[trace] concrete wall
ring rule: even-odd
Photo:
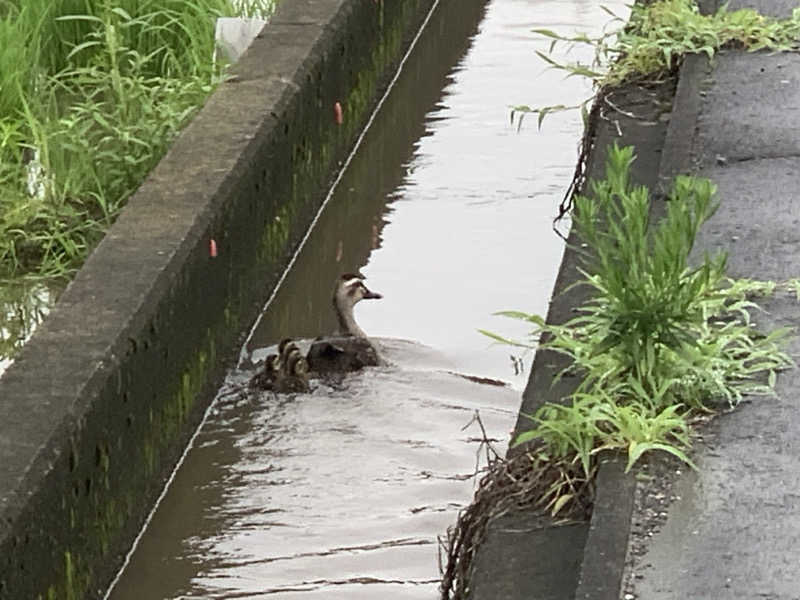
[[[0,598],[15,600],[41,598],[75,599],[101,596],[202,414],[240,340],[240,333],[252,320],[317,211],[334,172],[351,147],[390,72],[434,0],[284,0],[273,19],[235,68],[233,78],[221,85],[143,185],[14,364],[0,380]],[[335,124],[334,102],[343,106],[344,123]],[[215,239],[219,256],[209,257],[209,240]]]

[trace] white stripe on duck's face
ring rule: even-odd
[[[354,304],[363,299],[381,299],[382,295],[368,289],[360,279],[352,279],[345,282],[345,287],[347,291],[347,295],[353,299],[352,302]]]

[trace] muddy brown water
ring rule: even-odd
[[[437,541],[471,497],[480,432],[471,420],[476,410],[502,453],[515,419],[527,373],[511,355],[528,367],[532,357],[492,343],[475,331],[480,327],[521,339],[529,332],[525,324],[490,316],[503,308],[545,313],[564,246],[551,230],[552,216],[572,176],[581,124],[577,113],[549,116],[539,132],[532,118],[519,132],[509,122],[509,104],[540,106],[577,103],[592,92],[586,83],[545,68],[533,51],[549,45],[529,31],[536,26],[568,32],[598,27],[608,20],[598,4],[577,0],[497,0],[486,3],[443,2],[436,10],[288,274],[243,348],[240,368],[230,374],[108,597],[114,600],[184,598],[354,599],[363,598],[421,599],[438,597]],[[335,327],[330,301],[332,283],[339,273],[360,270],[385,299],[360,303],[356,316],[364,329],[378,338],[392,367],[368,369],[331,388],[321,384],[309,394],[279,396],[237,392],[252,373],[252,364],[283,336],[312,337]],[[476,384],[455,372],[507,381],[507,387]]]

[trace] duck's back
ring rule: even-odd
[[[318,339],[313,342],[307,355],[308,364],[311,371],[319,373],[331,373],[356,371],[368,366],[380,366],[386,364],[381,358],[375,346],[369,339],[355,336],[340,336]]]

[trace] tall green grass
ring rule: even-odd
[[[245,0],[237,11],[228,0],[6,0],[0,9],[0,15],[5,15],[6,20],[14,20],[20,31],[33,34],[39,49],[38,66],[51,74],[77,66],[87,66],[96,55],[104,51],[89,41],[112,26],[116,27],[121,46],[135,48],[142,56],[154,56],[151,75],[168,76],[190,73],[207,68],[209,53],[213,51],[214,25],[216,18],[226,16],[266,16],[271,13],[274,2],[270,0]],[[72,53],[76,48],[81,50],[79,58]]]
[[[0,223],[0,288],[21,280],[48,282],[69,277],[81,264],[151,168],[219,81],[224,66],[214,62],[214,34],[216,18],[244,13],[250,16],[268,16],[273,0],[246,0],[237,12],[224,0],[0,0]],[[8,332],[8,317],[21,311],[3,308],[0,328]]]

